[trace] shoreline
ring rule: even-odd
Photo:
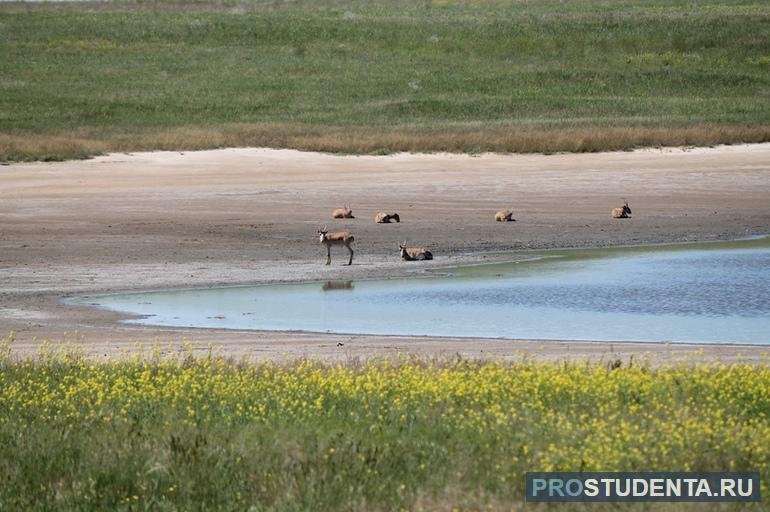
[[[682,250],[753,249],[767,245],[770,240],[770,235],[764,234],[723,241],[691,242],[621,246],[606,248],[567,248],[533,251],[498,253],[502,260],[494,263],[460,263],[456,266],[431,267],[429,262],[420,274],[400,274],[396,271],[387,277],[368,277],[347,281],[317,279],[294,281],[262,282],[235,284],[225,286],[179,287],[112,291],[108,293],[89,293],[64,296],[59,299],[63,305],[88,307],[120,315],[124,318],[118,321],[120,325],[143,327],[153,329],[172,329],[181,328],[203,333],[214,331],[236,332],[244,334],[252,333],[290,335],[328,335],[340,337],[363,337],[386,340],[391,339],[411,338],[416,341],[423,340],[466,340],[480,342],[495,342],[560,343],[625,344],[639,345],[654,344],[701,348],[715,345],[747,348],[764,347],[770,348],[770,344],[761,342],[701,341],[696,340],[674,341],[631,339],[617,339],[605,340],[585,338],[580,339],[554,338],[524,338],[497,336],[457,336],[430,334],[351,332],[330,330],[320,331],[301,329],[274,329],[167,325],[143,321],[156,315],[131,313],[90,301],[114,296],[162,293],[194,292],[208,290],[223,290],[293,285],[320,285],[324,283],[343,282],[351,283],[398,280],[430,279],[453,276],[454,271],[515,263],[525,264],[551,258],[569,257],[568,253],[575,251],[600,253],[587,258],[604,258],[613,257],[612,252],[630,249],[643,251]],[[466,255],[459,260],[467,259],[470,255]]]
[[[267,331],[235,331],[156,328],[118,323],[122,315],[89,307],[62,305],[59,300],[88,294],[264,284],[426,277],[427,265],[406,265],[395,258],[392,239],[430,245],[437,257],[430,270],[511,261],[511,256],[552,249],[613,248],[731,240],[770,233],[770,143],[689,150],[662,149],[600,154],[514,155],[403,154],[384,156],[340,156],[284,150],[246,149],[175,153],[114,154],[85,161],[13,164],[3,167],[0,212],[0,332],[17,332],[15,345],[28,354],[44,339],[59,340],[78,330],[80,345],[95,344],[92,352],[113,355],[138,339],[188,339],[200,348],[212,341],[234,355],[254,348],[259,358],[280,359],[294,356],[336,360],[397,353],[434,355],[453,351],[469,357],[514,357],[523,353],[545,359],[594,359],[609,354],[651,354],[668,361],[685,351],[652,342],[538,341],[465,338],[360,336]],[[352,267],[342,266],[340,253],[332,253],[332,267],[324,267],[314,231],[318,221],[356,233],[356,256]],[[688,347],[714,354],[722,360],[737,360],[742,350],[755,360],[768,352],[759,346],[695,344]],[[609,210],[621,196],[629,196],[635,215],[621,221],[609,220]],[[378,209],[400,211],[404,223],[375,226],[371,219]],[[340,221],[327,219],[332,208],[350,201],[357,219]],[[491,212],[512,204],[518,222],[492,223]]]
[[[508,251],[458,255],[456,262],[434,267],[430,265],[436,260],[429,260],[425,268],[421,268],[422,273],[414,273],[393,271],[382,277],[374,276],[352,279],[351,281],[369,281],[399,279],[413,279],[428,278],[450,275],[452,270],[480,267],[499,264],[535,262],[550,258],[560,258],[557,254],[549,255],[548,252],[591,251],[609,251],[629,249],[661,249],[669,247],[676,247],[724,244],[770,240],[770,233],[762,233],[733,239],[652,243],[595,247],[562,247],[547,249],[538,249],[519,251]],[[175,286],[164,288],[131,287],[102,294],[97,290],[89,290],[82,293],[66,294],[61,297],[64,302],[78,297],[105,296],[138,293],[178,292],[217,288],[238,288],[295,284],[318,284],[331,281],[343,281],[347,279],[300,279],[282,278],[274,280],[236,283],[224,285],[213,283],[193,287]],[[494,260],[490,261],[476,262],[480,258]],[[534,253],[537,257],[526,257]],[[523,256],[519,260],[516,256]]]

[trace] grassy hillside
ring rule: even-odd
[[[699,144],[770,140],[770,5],[762,2],[621,1],[445,2],[342,2],[324,0],[317,2],[236,2],[175,4],[162,2],[30,6],[22,4],[0,4],[0,159],[70,158],[108,150],[185,149],[240,145],[261,145],[350,152],[409,150],[589,151],[661,144]]]
[[[638,471],[642,470],[759,471],[766,492],[770,454],[770,367],[766,364],[710,365],[696,362],[655,369],[637,365],[615,369],[589,364],[402,361],[334,366],[308,362],[292,364],[256,364],[215,358],[194,359],[182,351],[178,358],[101,362],[48,352],[36,361],[13,360],[7,344],[0,347],[0,510],[237,510],[270,511],[521,510],[526,471]],[[533,510],[756,511],[767,509],[762,503],[721,506],[650,503],[646,505],[597,504],[528,508]]]

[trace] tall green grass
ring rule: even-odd
[[[403,1],[351,2],[324,0],[317,2],[125,2],[68,6],[0,5],[0,160],[68,157],[108,150],[202,148],[238,145],[265,145],[336,151],[452,150],[457,151],[589,151],[662,144],[770,141],[770,6],[763,3],[668,0],[664,1],[407,2]]]
[[[39,359],[16,359],[8,343],[0,340],[0,510],[222,510],[285,511],[518,510],[522,507],[526,471],[760,471],[765,495],[770,457],[770,367],[767,362],[724,366],[695,361],[659,368],[627,364],[438,361],[410,359],[341,365],[301,362],[282,364],[240,362],[214,357],[194,358],[184,351],[113,361],[97,361],[72,353],[42,352]],[[652,504],[644,506],[561,505],[553,510],[764,510],[764,505],[691,506]]]

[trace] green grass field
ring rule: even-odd
[[[268,511],[521,510],[526,471],[760,471],[765,496],[770,476],[770,368],[769,363],[716,365],[697,360],[668,367],[570,363],[434,361],[416,359],[337,365],[308,362],[258,364],[215,357],[192,358],[182,347],[161,347],[176,356],[159,357],[161,346],[142,357],[106,362],[45,348],[38,359],[15,359],[7,339],[0,346],[0,510],[183,510]],[[767,509],[762,505],[655,504],[629,506],[559,505],[552,510],[713,511]]]
[[[117,2],[109,4],[44,5],[0,4],[0,160],[74,158],[112,150],[186,149],[249,145],[347,152],[434,151],[593,151],[641,146],[770,141],[770,5],[764,2],[664,0],[652,1],[417,1],[344,2],[321,0],[314,2]]]

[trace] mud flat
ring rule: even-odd
[[[405,353],[442,357],[472,357],[623,358],[632,354],[666,360],[699,353],[722,360],[762,358],[767,348],[736,346],[555,342],[419,337],[381,337],[167,328],[121,324],[119,314],[60,302],[76,294],[317,280],[322,281],[421,275],[426,269],[510,259],[499,252],[572,247],[603,247],[689,241],[725,240],[770,233],[770,143],[698,149],[675,149],[596,154],[500,155],[401,154],[388,156],[340,156],[284,150],[252,149],[114,154],[85,161],[0,166],[0,332],[15,331],[17,350],[32,351],[43,339],[75,341],[92,353],[114,356],[142,341],[189,342],[203,350],[210,342],[227,354],[270,358],[313,357],[341,360]],[[345,267],[344,251],[332,253],[332,266],[324,267],[325,253],[314,235],[319,226],[351,230],[356,236],[354,266]],[[411,264],[397,260],[397,242],[403,240],[429,246],[437,258],[432,262]],[[612,220],[608,212],[625,196],[634,211],[631,219]],[[373,218],[378,211],[399,211],[401,224],[374,225]],[[331,220],[331,209],[349,203],[357,219]],[[518,222],[494,223],[494,212],[508,207]]]

